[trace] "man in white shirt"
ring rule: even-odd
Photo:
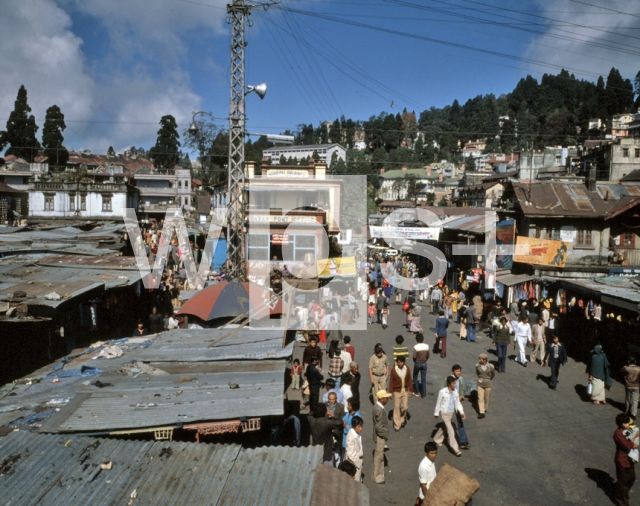
[[[515,333],[515,338],[518,348],[518,355],[515,360],[525,367],[527,367],[527,361],[525,351],[527,343],[531,343],[531,328],[528,322],[529,320],[527,315],[520,320],[514,329]]]
[[[455,431],[452,424],[452,419],[456,412],[460,412],[462,420],[466,419],[463,408],[458,396],[455,392],[457,378],[450,376],[446,380],[446,387],[441,389],[438,394],[434,415],[436,419],[441,416],[447,432],[448,443],[458,458],[462,455],[457,442]],[[445,438],[445,433],[440,426],[433,439],[438,446],[441,446]]]
[[[425,455],[419,466],[418,472],[420,484],[420,488],[418,498],[416,502],[417,505],[422,505],[430,485],[436,477],[435,459],[436,459],[438,449],[438,445],[433,442],[427,442],[424,447]]]

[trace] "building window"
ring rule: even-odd
[[[105,212],[111,212],[112,210],[112,197],[110,196],[103,196],[102,199],[102,211]]]
[[[621,247],[630,248],[634,248],[635,246],[635,233],[632,231],[624,231],[620,236]]]
[[[305,256],[307,253],[316,254],[316,235],[293,235],[290,248],[293,245],[293,260],[301,262],[305,260]],[[291,259],[291,250],[288,254]]]
[[[576,236],[576,245],[579,246],[588,247],[592,246],[592,234],[591,230],[582,229],[578,229]]]
[[[265,261],[269,260],[269,235],[265,234],[247,233],[248,255],[248,260],[260,260]]]
[[[628,158],[629,156],[629,149],[627,148],[623,148],[623,157]]]
[[[45,204],[44,209],[48,211],[53,211],[54,209],[54,196],[45,196]]]
[[[181,189],[182,187],[182,182],[180,179],[178,182],[178,188]]]
[[[69,207],[70,211],[75,211],[76,207],[76,199],[75,195],[70,195],[69,199]]]
[[[553,240],[559,241],[561,240],[560,233],[560,229],[558,228],[551,228],[550,231],[550,238]]]
[[[80,199],[80,208],[82,211],[86,211],[86,196],[81,196]]]
[[[635,148],[635,158],[640,158],[640,148]]]

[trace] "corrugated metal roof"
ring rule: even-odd
[[[481,234],[485,234],[485,215],[479,216],[466,216],[450,221],[442,226],[444,229],[448,229]]]
[[[240,454],[233,469],[228,478],[223,492],[218,502],[219,506],[246,505],[275,506],[310,506],[312,494],[317,468],[326,467],[321,464],[323,450],[321,446],[312,446],[295,450],[285,447],[264,447],[255,449],[243,450]],[[348,489],[344,489],[342,493],[347,493]],[[346,503],[356,505],[360,503]]]
[[[161,376],[140,375],[136,377],[101,375],[100,382],[111,383],[112,387],[97,389],[58,427],[58,432],[96,432],[165,426],[204,421],[235,419],[242,417],[278,416],[284,413],[283,399],[285,366],[282,362],[280,371],[236,373],[232,371],[214,374],[176,374]],[[236,383],[240,388],[231,389],[228,383]]]
[[[61,411],[53,418],[43,415],[42,420],[24,425],[25,429],[38,429],[44,421],[46,432],[67,431],[106,431],[118,428],[143,428],[161,425],[170,425],[198,420],[223,420],[249,416],[282,415],[285,373],[285,358],[292,354],[292,345],[282,348],[282,331],[253,331],[242,328],[210,348],[212,342],[229,333],[233,329],[177,330],[150,336],[147,341],[154,341],[149,347],[140,347],[139,340],[130,339],[120,343],[124,354],[118,358],[93,360],[100,352],[100,348],[78,351],[60,372],[78,371],[87,364],[101,369],[100,381],[115,386],[100,389],[93,385],[97,377],[75,376],[61,378],[59,383],[53,383],[50,375],[59,364],[52,364],[34,373],[32,383],[13,390],[16,395],[0,397],[0,413],[14,413],[12,421],[23,417],[25,409],[50,408],[49,401],[58,400]],[[139,360],[166,372],[166,376],[152,376],[142,373],[134,378],[122,373],[122,365]],[[228,382],[237,383],[241,388],[230,390]],[[83,419],[75,418],[85,414]]]
[[[525,275],[523,274],[519,275],[509,274],[502,275],[497,273],[496,277],[496,281],[503,284],[507,286],[511,286],[528,281],[534,279],[534,276]]]
[[[204,362],[224,360],[258,360],[284,358],[291,356],[293,348],[293,342],[283,349],[282,345],[283,331],[279,330],[249,329],[243,328],[236,331],[213,347],[209,347],[212,342],[230,333],[231,329],[196,329],[190,330],[178,329],[162,333],[151,348],[139,350],[135,355],[138,360],[149,362],[172,362],[178,360],[182,362]]]
[[[170,442],[146,442],[80,437],[38,435],[21,432],[13,432],[0,439],[0,453],[4,458],[0,480],[0,493],[5,504],[33,504],[57,506],[101,506],[124,505],[173,506],[177,504],[218,506],[247,504],[304,506],[310,504],[317,469],[322,457],[322,447],[266,447],[253,450],[242,450],[240,446]],[[351,488],[367,489],[350,480],[341,485],[339,492],[342,497],[365,496],[360,490],[354,494]],[[348,502],[353,506],[365,506],[368,502]],[[100,465],[109,463],[112,469],[102,469]],[[328,485],[334,488],[337,482],[335,478]]]
[[[365,486],[360,483],[355,482],[345,473],[334,468],[322,465],[317,467],[313,491],[311,506],[366,505],[370,505],[369,495],[369,491]]]

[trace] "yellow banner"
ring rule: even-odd
[[[541,239],[525,237],[517,237],[513,261],[538,265],[552,266],[564,268],[566,261],[568,246],[566,242],[547,239]]]
[[[356,276],[356,262],[355,257],[351,256],[352,257],[344,257],[325,259],[321,259],[317,261],[318,277],[321,278],[339,276]]]

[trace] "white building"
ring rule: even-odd
[[[122,208],[133,207],[133,194],[125,182],[107,182],[103,183],[87,182],[63,182],[33,181],[29,184],[29,218],[73,218],[122,220]]]
[[[332,160],[333,153],[337,153],[337,158],[346,161],[346,150],[339,144],[322,144],[318,145],[281,146],[274,147],[263,150],[263,157],[270,161],[270,165],[278,165],[282,155],[287,159],[292,158],[298,161],[304,158],[311,159],[315,151],[318,154],[320,163],[326,163],[329,168]]]

